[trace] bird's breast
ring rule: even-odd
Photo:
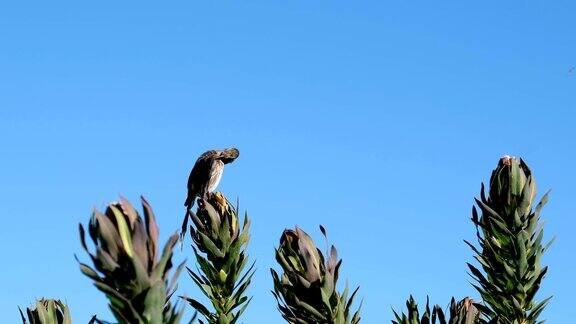
[[[224,165],[221,161],[217,161],[221,163],[215,163],[215,164],[211,173],[210,180],[209,178],[208,192],[214,192],[218,185],[221,179],[223,173]]]

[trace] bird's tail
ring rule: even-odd
[[[193,204],[194,204],[194,196],[188,195],[185,201],[184,206],[185,206],[189,209],[191,209]]]
[[[192,205],[187,205],[186,210],[185,216],[182,224],[181,231],[179,237],[181,250],[183,249],[183,245],[185,237],[188,227],[188,223],[190,217],[191,217],[190,213],[191,214]]]

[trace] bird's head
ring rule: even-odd
[[[235,148],[229,148],[221,151],[220,156],[220,160],[225,164],[233,162],[239,155],[239,150]]]

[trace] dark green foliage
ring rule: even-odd
[[[19,310],[23,324],[71,324],[72,322],[69,310],[66,304],[65,304],[59,300],[43,299],[39,299],[34,306],[34,307],[26,309],[26,317],[20,308]]]
[[[189,213],[194,225],[190,229],[196,261],[199,267],[196,272],[188,268],[190,276],[211,303],[214,311],[193,298],[183,297],[194,308],[205,317],[207,322],[221,324],[236,323],[252,299],[245,296],[246,291],[251,282],[254,271],[254,262],[244,271],[248,259],[245,250],[249,241],[249,230],[250,222],[246,214],[241,230],[239,226],[238,207],[234,208],[221,193],[209,193],[207,199],[199,199],[197,213]]]
[[[440,324],[464,324],[485,323],[480,317],[480,313],[473,303],[471,299],[465,298],[457,303],[453,297],[451,300],[449,311],[449,315],[448,319],[439,305],[435,305],[431,312],[429,305],[429,301],[427,298],[426,306],[424,314],[420,317],[418,307],[413,297],[411,295],[406,303],[408,314],[403,313],[400,315],[394,311],[395,319],[391,323],[398,324],[434,324],[438,322]]]
[[[360,318],[359,308],[354,314],[350,312],[358,287],[348,299],[348,286],[343,293],[339,293],[336,288],[339,271],[342,261],[338,259],[337,252],[333,245],[330,250],[327,261],[324,256],[307,233],[297,227],[293,230],[287,228],[281,236],[280,245],[276,251],[276,259],[284,271],[280,277],[274,269],[271,269],[274,285],[273,293],[278,303],[279,309],[284,319],[290,323],[308,323],[337,324],[360,323]],[[321,231],[325,236],[325,231],[322,226]]]
[[[505,156],[500,160],[496,169],[492,172],[488,198],[482,185],[480,200],[475,199],[481,216],[475,206],[473,209],[472,220],[476,226],[479,249],[467,242],[475,253],[475,258],[481,265],[480,269],[468,263],[471,274],[480,285],[474,285],[481,295],[485,305],[476,305],[492,322],[503,323],[536,323],[549,298],[536,302],[535,296],[547,271],[547,267],[542,267],[540,261],[549,244],[543,245],[543,228],[539,221],[541,209],[547,201],[547,193],[533,210],[536,191],[536,185],[530,170],[523,160]]]
[[[86,233],[80,223],[80,238],[83,247],[91,258],[94,268],[80,262],[80,270],[93,281],[95,286],[109,298],[109,306],[116,319],[121,323],[140,324],[148,323],[153,324],[161,323],[168,324],[178,323],[183,312],[169,301],[176,288],[176,280],[184,264],[178,266],[171,280],[169,280],[169,273],[172,266],[173,248],[179,238],[177,234],[171,235],[160,256],[158,252],[158,229],[152,209],[143,197],[144,220],[127,200],[123,199],[118,203],[113,203],[108,206],[104,214],[94,210],[88,226],[88,234],[93,243],[95,251],[91,253],[85,241]]]

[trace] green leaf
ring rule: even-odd
[[[205,248],[207,248],[211,255],[219,258],[223,258],[225,255],[214,243],[210,238],[203,233],[202,232],[198,232],[198,233]]]
[[[126,253],[129,257],[133,257],[134,252],[132,246],[130,230],[122,213],[114,206],[110,205],[109,207],[112,211],[115,217],[118,226],[118,230],[123,244],[124,249]]]
[[[223,270],[221,269],[219,272],[219,277],[221,282],[224,283],[226,282],[227,277],[227,273]]]
[[[148,290],[144,303],[145,308],[143,314],[148,323],[162,323],[163,319],[163,311],[164,305],[166,301],[166,285],[162,282],[157,282]]]

